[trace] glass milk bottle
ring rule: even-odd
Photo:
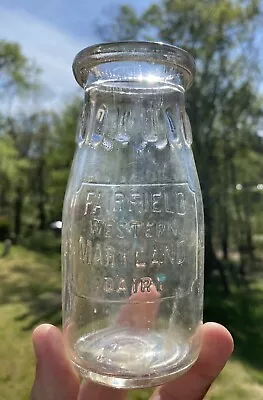
[[[159,385],[186,372],[197,359],[200,349],[203,300],[203,271],[204,229],[202,200],[198,177],[191,148],[192,137],[190,124],[185,109],[185,92],[191,84],[195,69],[194,60],[187,52],[177,47],[152,42],[120,42],[95,45],[82,50],[74,60],[73,69],[76,80],[83,87],[85,94],[82,114],[77,135],[77,145],[64,202],[62,242],[63,288],[63,330],[70,357],[81,375],[96,382],[114,387],[131,388]]]

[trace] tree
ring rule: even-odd
[[[0,40],[0,96],[2,97],[7,95],[7,93],[11,93],[15,95],[22,93],[24,94],[30,90],[34,90],[38,88],[37,80],[40,70],[22,54],[20,46],[16,43],[11,43],[5,40]]]
[[[48,168],[50,172],[48,188],[49,204],[51,219],[56,220],[62,218],[62,210],[64,195],[76,145],[76,140],[75,140],[77,129],[81,106],[81,102],[77,97],[70,104],[66,105],[64,109],[59,116],[57,116],[52,133],[52,137],[49,148],[49,155],[47,160]]]
[[[27,220],[29,225],[34,225],[42,230],[46,228],[47,222],[47,181],[48,177],[47,160],[51,137],[51,131],[53,127],[55,117],[54,113],[40,112],[35,114],[29,115],[20,114],[14,118],[8,117],[5,122],[1,133],[0,154],[2,148],[6,155],[8,150],[8,158],[4,158],[5,162],[0,169],[5,180],[2,185],[3,199],[9,197],[8,205],[11,211],[9,213],[12,217],[13,221],[12,225],[15,236],[18,239],[21,233],[23,218]],[[25,212],[27,207],[28,213]]]
[[[16,239],[28,228],[44,230],[48,228],[51,221],[55,219],[61,219],[64,194],[75,148],[75,135],[81,104],[77,98],[72,104],[67,105],[60,115],[54,113],[41,111],[30,115],[20,114],[14,118],[10,117],[2,118],[0,140],[0,154],[1,158],[0,169],[1,182],[0,193],[0,207],[2,213],[7,213],[12,221],[11,225]]]
[[[121,6],[116,20],[105,25],[100,30],[103,34],[103,39],[109,40],[111,34],[115,40],[117,35],[121,39],[149,39],[158,40],[185,48],[196,58],[197,72],[194,84],[187,96],[187,107],[194,135],[194,149],[204,200],[206,234],[206,276],[209,277],[213,268],[219,268],[226,292],[228,288],[225,272],[215,253],[214,238],[219,231],[214,214],[219,214],[222,221],[220,235],[225,258],[228,258],[228,251],[230,230],[229,225],[231,221],[230,212],[233,197],[229,188],[236,184],[232,171],[236,168],[235,161],[240,149],[256,140],[259,120],[261,113],[259,98],[256,89],[258,72],[255,66],[256,54],[254,42],[254,32],[259,22],[260,10],[260,0],[246,1],[218,0],[164,0],[159,4],[152,4],[141,16],[128,6]],[[121,22],[116,31],[117,21]]]
[[[0,168],[0,173],[2,177],[1,184],[1,192],[2,196],[1,207],[1,214],[5,213],[9,206],[9,217],[14,216],[13,228],[16,236],[20,236],[22,215],[25,191],[29,191],[28,178],[28,174],[31,169],[30,161],[30,152],[32,147],[32,143],[35,139],[34,130],[36,126],[36,118],[33,116],[18,115],[14,118],[9,116],[5,116],[1,114],[0,119],[1,139],[0,150],[3,154],[2,159],[2,164]],[[22,54],[20,46],[16,43],[11,43],[4,40],[0,40],[0,97],[2,97],[2,102],[6,101],[9,97],[13,98],[19,95],[25,95],[31,93],[39,89],[38,76],[40,71],[35,65]]]

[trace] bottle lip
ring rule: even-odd
[[[76,80],[81,87],[85,87],[90,69],[100,64],[117,61],[138,61],[147,62],[172,66],[176,66],[179,71],[184,75],[185,88],[186,90],[191,86],[196,70],[194,58],[185,50],[176,46],[167,44],[161,42],[139,41],[121,41],[117,42],[109,42],[96,44],[83,49],[78,53],[74,59],[72,67],[74,76]]]

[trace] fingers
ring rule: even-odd
[[[85,381],[81,386],[79,392],[79,380],[68,359],[64,345],[62,335],[58,329],[51,325],[46,324],[38,327],[33,334],[33,340],[37,361],[36,376],[31,395],[31,400],[86,400],[90,399],[95,400],[124,400],[126,391],[109,388],[97,385],[89,381]],[[194,366],[183,376],[157,389],[151,400],[202,400],[213,381],[222,369],[233,351],[233,341],[231,335],[225,328],[220,325],[212,323],[208,323],[203,326],[203,346],[198,360]]]
[[[158,314],[159,308],[159,301],[156,301],[160,298],[160,294],[154,285],[151,285],[149,289],[141,292],[141,286],[139,286],[139,290],[135,293],[130,296],[126,304],[121,308],[120,313],[118,317],[117,324],[123,326],[127,326],[138,329],[146,330],[153,327],[155,323]]]
[[[106,400],[124,400],[126,392],[97,385],[89,381],[84,381],[80,390],[79,379],[73,368],[67,356],[61,332],[54,326],[47,324],[43,324],[36,328],[32,337],[37,361],[35,381],[32,390],[30,400]]]
[[[203,346],[199,358],[192,368],[184,375],[175,380],[168,383],[157,389],[153,395],[152,400],[202,400],[207,392],[212,383],[225,365],[233,350],[233,340],[229,332],[223,326],[213,323],[208,323],[203,326]]]
[[[35,381],[31,393],[31,400],[76,400],[78,395],[79,387],[79,380],[70,363],[67,356],[61,332],[54,326],[47,324],[43,324],[36,328],[32,337],[36,357],[37,361]]]
[[[137,292],[132,294],[125,305],[121,309],[117,321],[117,325],[130,327],[131,328],[140,329],[144,330],[153,327],[159,308],[159,302],[155,302],[160,298],[160,294],[152,284],[149,290],[141,291],[141,287]],[[124,400],[127,391],[118,389],[109,388],[95,384],[90,381],[84,381],[80,388],[79,400],[85,400],[89,399],[96,400]]]

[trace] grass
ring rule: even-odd
[[[0,400],[15,399],[25,400],[29,398],[29,393],[33,378],[34,370],[34,358],[31,344],[30,335],[31,331],[36,324],[46,320],[58,324],[60,323],[60,289],[59,264],[59,256],[57,255],[51,258],[31,252],[19,247],[14,247],[8,257],[0,259],[0,280],[1,284],[0,291],[0,357],[1,361],[0,382]]]
[[[0,374],[0,400],[13,399],[25,400],[29,398],[29,394],[34,374],[34,359],[30,336],[34,326],[42,322],[50,322],[59,326],[61,319],[59,254],[55,253],[46,255],[27,250],[21,247],[13,247],[10,255],[0,260],[0,279],[1,283],[0,292],[0,357],[1,361]],[[231,297],[227,297],[218,290],[216,283],[212,288],[208,288],[206,295],[206,319],[222,322],[228,327],[234,336],[236,344],[235,354],[233,358],[216,381],[206,398],[208,400],[243,400],[251,399],[255,400],[263,398],[263,357],[262,353],[263,345],[263,280],[251,284],[248,289],[233,289]],[[144,400],[149,398],[149,390],[129,392],[129,400]]]

